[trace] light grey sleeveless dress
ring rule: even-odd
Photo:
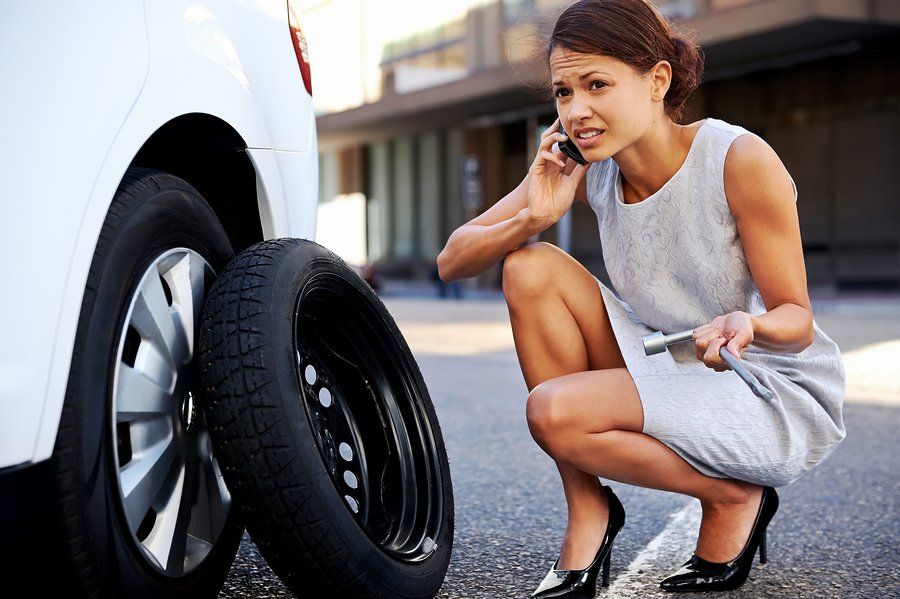
[[[724,166],[727,149],[738,135],[754,133],[717,119],[707,118],[696,134],[684,164],[660,190],[637,204],[624,204],[619,169],[612,158],[590,165],[586,178],[588,200],[597,215],[604,260],[614,291],[598,280],[616,339],[644,406],[644,432],[665,444],[697,469],[708,476],[733,478],[769,486],[785,486],[825,459],[846,435],[841,410],[846,389],[845,372],[838,346],[815,324],[814,343],[800,353],[780,353],[748,345],[741,359],[747,369],[775,394],[771,404],[756,397],[734,371],[716,372],[697,359],[693,342],[672,345],[668,352],[646,357],[640,338],[657,329],[667,334],[694,328],[737,309],[757,316],[767,310],[750,272],[736,226],[724,192]]]

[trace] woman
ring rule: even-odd
[[[568,523],[559,557],[532,597],[592,596],[600,567],[606,584],[612,543],[624,522],[624,509],[608,486],[599,485],[597,477],[689,495],[701,500],[702,521],[694,554],[660,586],[669,591],[730,590],[744,584],[757,548],[765,561],[765,530],[779,503],[773,487],[786,485],[826,458],[846,435],[841,412],[845,388],[844,369],[837,345],[815,324],[809,303],[793,181],[776,154],[760,137],[714,117],[686,125],[678,125],[685,101],[700,82],[703,62],[696,46],[671,32],[664,18],[644,0],[583,0],[569,7],[558,19],[545,51],[559,118],[542,136],[540,147],[524,181],[505,198],[452,234],[438,262],[444,281],[476,275],[505,256],[503,282],[518,358],[530,392],[525,411],[533,438],[557,463],[568,506]],[[563,251],[544,242],[518,247],[527,239],[557,222],[576,200],[589,204],[597,214],[606,267],[614,292]],[[657,329],[669,333],[693,328],[693,340],[654,357],[645,357],[640,336]],[[718,355],[724,345],[776,396],[771,403],[760,401]],[[569,135],[589,164],[576,165],[555,146]],[[560,122],[567,135],[556,133]]]

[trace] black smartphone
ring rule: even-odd
[[[565,140],[558,142],[559,149],[568,157],[572,159],[579,164],[583,165],[587,164],[587,162],[574,142],[569,137]],[[568,135],[561,124],[558,127],[558,131],[564,135]]]

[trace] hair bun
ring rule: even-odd
[[[673,72],[669,90],[667,92],[666,97],[673,107],[682,108],[689,98],[701,83],[704,67],[704,57],[702,51],[697,44],[677,34],[671,37],[673,55],[670,61]]]

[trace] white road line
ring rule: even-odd
[[[601,590],[598,595],[612,598],[651,597],[655,596],[669,597],[668,593],[661,591],[658,587],[658,581],[673,572],[689,557],[695,546],[701,515],[700,502],[693,499],[688,505],[672,515],[669,523],[635,558],[623,573],[617,576],[605,593]]]

